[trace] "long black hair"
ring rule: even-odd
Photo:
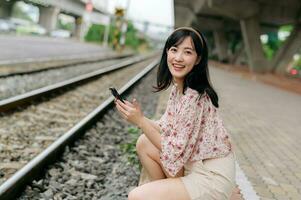
[[[186,76],[184,81],[183,90],[183,95],[188,87],[195,90],[199,92],[200,97],[206,92],[209,96],[212,102],[215,107],[219,107],[218,102],[218,96],[212,86],[210,79],[208,65],[208,49],[207,44],[205,38],[201,33],[201,32],[195,29],[187,28],[180,28],[173,32],[168,38],[163,49],[163,51],[157,74],[157,86],[153,86],[157,92],[168,88],[172,82],[172,76],[169,70],[167,63],[167,52],[171,47],[176,46],[183,42],[184,38],[191,37],[199,60],[200,57],[200,62],[196,65],[193,68]]]

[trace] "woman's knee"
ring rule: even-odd
[[[158,162],[160,160],[159,151],[151,142],[143,133],[138,139],[136,145],[136,150],[139,156],[147,156]]]
[[[144,134],[143,134],[141,135],[140,135],[136,143],[136,149],[138,153],[142,153],[142,150],[143,152],[146,148],[147,144],[147,140],[148,140]]]
[[[143,199],[143,195],[141,189],[140,191],[139,187],[134,188],[133,191],[132,189],[128,195],[128,200],[141,200]]]

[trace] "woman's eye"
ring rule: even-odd
[[[192,53],[193,52],[187,51],[185,51],[185,54],[191,55]]]
[[[170,50],[171,52],[175,52],[178,51],[174,48],[171,48]]]

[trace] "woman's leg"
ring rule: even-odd
[[[167,178],[171,178],[168,174],[168,173],[164,171],[160,161],[159,152],[159,151],[147,138],[143,133],[138,139],[137,142],[136,147],[139,158],[142,165],[145,168],[149,174],[152,181]],[[237,186],[233,191],[230,200],[242,200],[242,197],[238,188]],[[176,176],[176,177],[180,177],[184,175],[184,169],[182,169]],[[137,189],[139,193],[140,189]],[[133,190],[136,191],[136,189]],[[168,180],[170,179],[165,179]],[[139,188],[142,186],[138,187]]]
[[[159,151],[147,138],[143,133],[138,139],[136,144],[136,148],[139,159],[142,165],[146,170],[150,176],[151,180],[155,180],[162,179],[166,178],[166,177],[161,167],[160,163],[157,162],[156,155],[159,155]]]
[[[164,170],[160,160],[160,156],[159,151],[150,141],[143,133],[138,139],[137,141],[136,148],[138,155],[140,161],[142,165],[146,170],[150,176],[150,177],[153,180],[151,181],[156,180],[167,178],[171,178],[171,176]],[[175,177],[180,177],[184,175],[184,168],[182,168]]]
[[[128,199],[131,200],[184,200],[190,200],[189,194],[187,192],[183,183],[180,179],[181,178],[166,178],[168,179],[157,180],[143,185],[135,188],[129,193]]]

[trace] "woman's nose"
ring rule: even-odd
[[[183,60],[183,56],[182,52],[177,52],[175,56],[175,60],[178,61],[182,61]]]

